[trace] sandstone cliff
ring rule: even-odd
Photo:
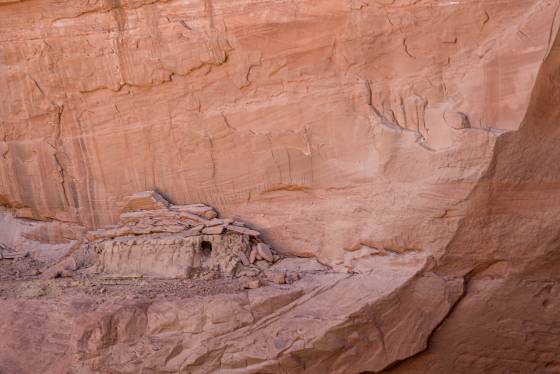
[[[140,191],[158,190],[176,205],[203,203],[214,207],[224,216],[249,222],[281,255],[315,257],[330,271],[302,273],[302,279],[283,290],[269,287],[197,300],[185,299],[119,302],[119,296],[48,295],[23,300],[7,291],[2,302],[2,328],[9,332],[0,346],[0,369],[9,372],[59,372],[65,367],[80,372],[170,372],[368,372],[416,373],[560,372],[560,263],[558,229],[560,222],[559,44],[560,0],[453,1],[449,0],[79,0],[0,0],[0,242],[8,253],[29,253],[34,262],[57,263],[82,246],[86,233],[117,223],[124,198]],[[212,302],[238,312],[197,322],[179,312],[182,308],[206,315]],[[63,321],[70,321],[71,332],[55,335]],[[188,345],[188,338],[204,343],[199,350]],[[274,292],[255,304],[257,292]],[[18,331],[34,341],[27,345]]]

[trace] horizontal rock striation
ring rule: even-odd
[[[559,0],[446,1],[442,0],[97,0],[0,0],[0,242],[7,247],[0,259],[0,373],[166,373],[185,372],[324,373],[552,373],[560,371],[560,265],[558,228],[560,224],[560,113]],[[159,277],[186,277],[162,280],[183,291],[192,288],[199,268],[235,276],[201,281],[213,295],[158,292],[112,292],[121,285],[91,286],[105,276],[113,283],[152,284]],[[83,268],[94,253],[100,275]],[[278,258],[278,254],[317,258],[311,259]]]
[[[374,273],[357,275],[308,270],[301,271],[302,279],[291,285],[274,285],[235,294],[187,299],[115,299],[109,296],[101,303],[88,296],[79,298],[66,296],[57,299],[0,301],[3,317],[0,324],[5,338],[0,341],[0,371],[5,372],[36,372],[55,373],[66,370],[78,372],[169,373],[183,372],[198,373],[221,372],[268,373],[287,371],[295,373],[316,372],[357,372],[367,370],[380,370],[425,349],[431,332],[436,328],[462,294],[462,281],[444,279],[416,268],[410,270],[379,268]],[[9,343],[21,335],[34,337],[15,355],[10,354]],[[303,260],[314,268],[312,260]],[[23,309],[19,319],[15,317]]]
[[[241,261],[253,257],[252,264],[257,258],[274,262],[273,254],[267,245],[258,240],[260,233],[247,227],[244,223],[230,219],[219,219],[216,210],[203,204],[187,205],[172,205],[156,191],[146,191],[125,198],[118,226],[93,231],[86,234],[87,242],[84,251],[94,251],[98,258],[96,272],[118,276],[146,276],[175,278],[180,277],[191,277],[194,273],[204,271],[215,271],[228,276],[234,275],[236,268]]]
[[[216,270],[226,275],[233,275],[239,260],[240,253],[250,253],[250,244],[246,237],[239,235],[199,235],[191,237],[183,237],[179,235],[162,237],[161,236],[145,237],[140,239],[124,238],[102,243],[94,248],[99,254],[99,264],[96,270],[101,273],[110,274],[117,276],[151,276],[175,278],[180,277],[188,277],[198,270]]]

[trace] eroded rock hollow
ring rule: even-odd
[[[560,373],[560,123],[560,0],[447,1],[443,0],[0,0],[0,332],[0,373]]]

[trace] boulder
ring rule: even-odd
[[[270,246],[264,243],[258,243],[256,246],[257,252],[261,257],[263,259],[269,262],[273,262],[274,260],[272,252]]]

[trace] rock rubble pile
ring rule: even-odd
[[[215,209],[204,204],[180,205],[172,205],[156,191],[145,191],[125,198],[117,225],[89,232],[86,237],[88,250],[96,254],[96,272],[118,276],[144,276],[170,278],[195,277],[210,272],[228,276],[244,274],[255,274],[249,268],[255,268],[254,264],[264,262],[271,264],[281,257],[260,238],[260,233],[239,220],[219,218]],[[268,267],[262,263],[258,269]],[[272,279],[281,279],[277,275]]]

